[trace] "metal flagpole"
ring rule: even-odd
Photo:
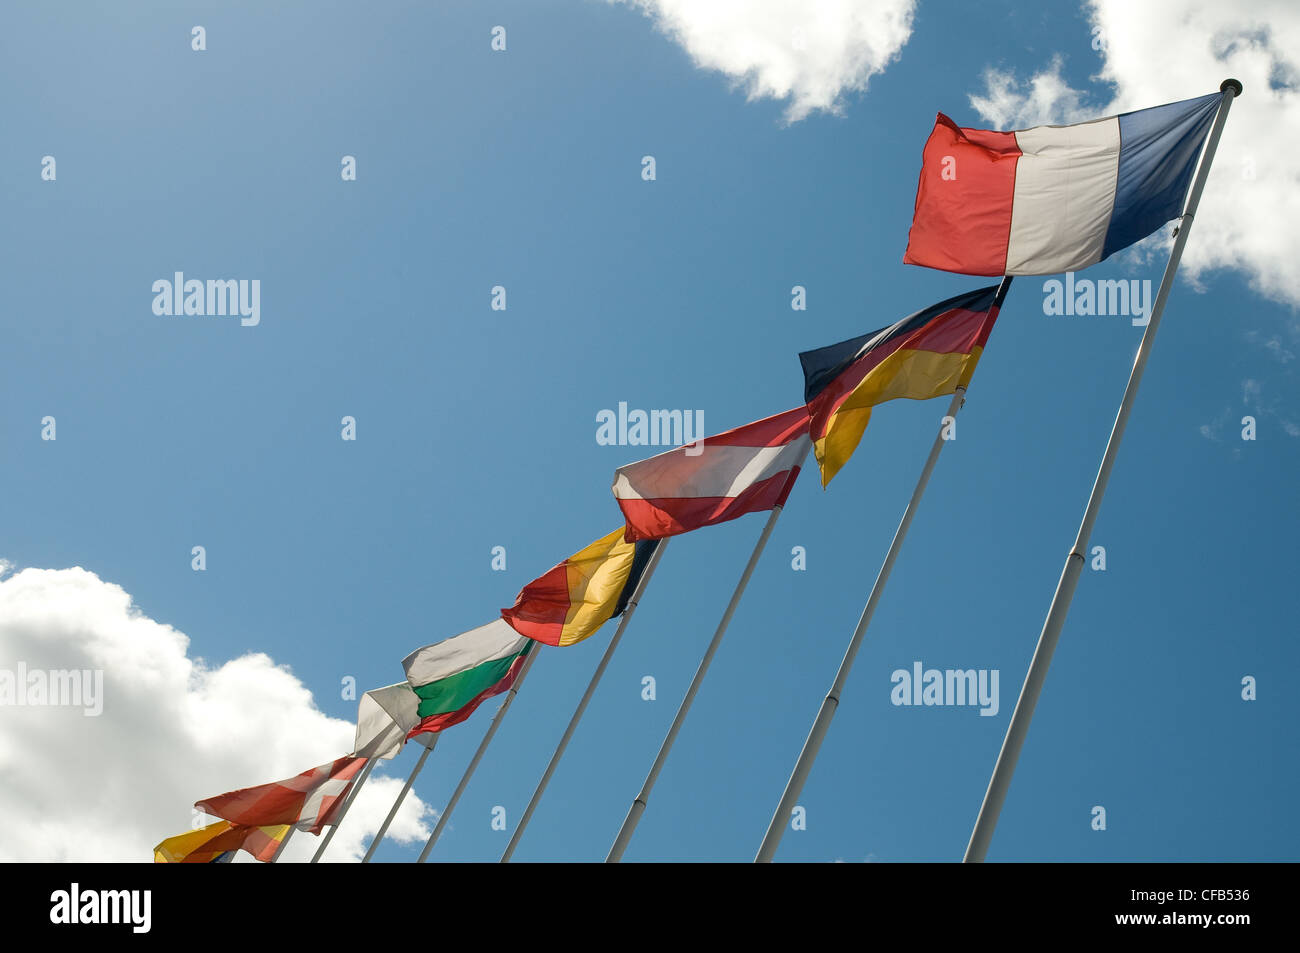
[[[836,711],[854,661],[942,449],[947,442],[943,437],[945,426],[941,424],[921,474],[900,522],[830,689],[823,701],[754,861],[765,863],[772,860]],[[964,403],[966,386],[957,386],[943,421],[955,419]],[[991,307],[1000,309],[1011,284],[1012,276],[1004,276],[1000,284]]]
[[[607,864],[620,861],[646,807],[650,793],[663,766],[719,645],[783,508],[778,506],[772,509],[748,562],[686,693],[640,792],[634,800],[606,859]],[[811,439],[805,447],[796,465],[801,467],[811,447]]]
[[[317,863],[320,859],[356,798],[361,788],[366,783],[376,760],[372,758],[367,760],[359,777],[353,785],[335,820],[326,832],[316,852],[309,863]]]
[[[496,713],[475,754],[438,820],[431,835],[418,858],[417,863],[424,863],[446,824],[450,816],[507,711],[515,697],[528,672],[543,646],[539,643],[532,647],[516,679]]]
[[[372,840],[361,862],[368,863],[382,840],[395,816],[430,754],[439,740],[440,734],[434,733],[431,741],[426,745],[422,740],[421,743],[424,749],[384,821]]]
[[[644,590],[655,570],[669,540],[665,539],[660,541],[649,561],[644,572],[626,606],[616,630],[607,647],[568,725],[501,858],[502,863],[509,862],[523,833],[557,766],[627,627]]]
[[[1022,747],[1085,561],[1085,554],[1113,465],[1154,341],[1159,322],[1169,294],[1231,103],[1242,91],[1241,82],[1229,78],[1221,84],[1222,99],[1194,180],[1150,317],[1141,340],[1124,394],[1073,546],[1068,555],[1015,708],[964,857],[964,862],[984,861]]]

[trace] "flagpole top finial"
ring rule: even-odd
[[[1228,78],[1222,82],[1220,88],[1221,92],[1226,92],[1231,88],[1234,96],[1240,96],[1243,91],[1243,87],[1240,81],[1234,78]]]

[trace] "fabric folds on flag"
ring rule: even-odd
[[[366,758],[391,759],[399,753],[411,730],[420,719],[418,711],[419,698],[406,681],[366,692],[359,701],[354,754]]]
[[[502,610],[502,618],[521,635],[548,645],[567,646],[589,637],[607,620],[622,614],[641,578],[657,544],[653,541],[633,542],[625,541],[622,527],[588,545],[521,589],[513,606]]]
[[[625,541],[660,539],[731,520],[746,514],[784,505],[799,472],[801,462],[808,449],[809,423],[807,408],[799,407],[617,469],[612,490],[625,517]]]
[[[485,700],[508,690],[514,683],[533,642],[515,631],[501,618],[487,624],[417,650],[402,661],[408,681],[418,698],[417,714],[420,720],[408,731],[408,737],[437,732],[466,720]]]
[[[154,848],[154,863],[224,863],[230,861],[236,851],[243,849],[262,862],[270,862],[290,828],[288,824],[257,827],[236,825],[224,819],[205,827],[166,839]]]
[[[997,316],[996,285],[953,297],[918,312],[889,327],[836,344],[799,354],[805,377],[805,395],[815,453],[825,487],[853,454],[869,421],[873,406],[895,398],[926,399],[951,393],[968,384]]]
[[[289,779],[234,791],[196,802],[195,808],[206,813],[243,826],[291,825],[317,835],[327,825],[332,824],[357,775],[366,762],[366,758],[349,755],[309,770]]]
[[[924,149],[913,220],[904,262],[952,272],[987,276],[1052,274],[1083,269],[1144,238],[1181,213],[1198,158],[1223,94],[1214,94],[1078,124],[1004,132],[960,127],[941,112]]]

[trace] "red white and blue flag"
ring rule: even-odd
[[[1083,269],[1144,238],[1181,213],[1195,167],[1223,94],[1214,94],[1074,125],[1037,127],[1011,132],[963,128],[941,113],[926,144],[905,262],[957,273],[988,276],[1053,274]]]

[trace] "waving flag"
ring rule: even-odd
[[[359,701],[354,754],[366,758],[391,759],[399,753],[410,731],[420,719],[418,712],[419,698],[407,682],[403,682],[366,692]]]
[[[309,770],[292,778],[231,792],[198,802],[194,805],[200,811],[241,825],[252,826],[289,825],[317,834],[326,826],[332,823],[355,778],[367,760],[363,757],[347,756]]]
[[[606,621],[621,614],[640,580],[657,543],[624,541],[624,529],[620,528],[596,541],[563,561],[522,589],[512,607],[502,610],[502,618],[520,634],[549,645],[567,646],[588,638]]]
[[[1079,124],[1006,132],[961,128],[941,112],[926,144],[905,263],[974,275],[1042,275],[1082,269],[1149,235],[1180,214],[1196,164],[1223,95],[1215,94]]]
[[[836,344],[799,354],[805,376],[805,395],[815,453],[821,468],[823,486],[827,485],[855,450],[870,419],[872,406],[897,398],[924,399],[949,394],[969,382],[998,313],[996,285],[950,298],[916,313],[886,328]]]
[[[800,407],[617,469],[612,490],[625,517],[625,541],[664,538],[737,518],[748,513],[783,506],[799,472],[801,462],[808,449],[808,411]]]
[[[232,824],[228,821],[222,820],[196,830],[166,839],[154,848],[154,863],[228,863],[235,852],[242,848],[261,862],[270,862],[290,828],[288,824],[260,827],[252,827]]]
[[[410,738],[423,733],[437,732],[466,720],[484,700],[508,690],[514,682],[533,642],[515,631],[503,620],[497,619],[487,624],[417,650],[402,661],[408,680],[419,700],[417,712],[421,719],[408,731]]]

